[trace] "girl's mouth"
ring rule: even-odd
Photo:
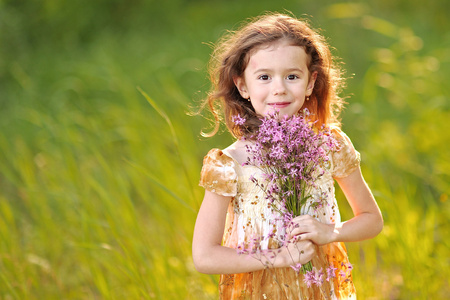
[[[291,103],[289,102],[277,102],[275,103],[271,103],[267,104],[275,108],[283,108],[289,105]]]

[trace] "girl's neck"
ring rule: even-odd
[[[248,155],[246,146],[252,145],[254,143],[250,140],[248,140],[238,139],[238,140],[225,149],[225,150],[228,154],[232,156],[233,159],[237,161],[241,165],[247,161]]]

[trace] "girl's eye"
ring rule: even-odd
[[[269,76],[267,75],[261,75],[257,78],[259,79],[264,80],[269,80]]]
[[[289,76],[288,74],[287,79],[292,80],[294,80],[300,78],[296,75],[292,74],[290,75]]]

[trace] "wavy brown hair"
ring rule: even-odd
[[[201,109],[208,107],[214,116],[214,129],[210,132],[201,134],[208,137],[215,135],[219,129],[222,117],[218,112],[223,111],[223,119],[227,127],[233,136],[237,138],[252,135],[260,124],[260,117],[255,112],[250,102],[243,98],[236,87],[233,78],[242,77],[253,51],[283,39],[304,49],[309,58],[308,67],[310,75],[317,71],[317,78],[309,101],[305,101],[302,108],[308,108],[317,127],[333,124],[339,126],[338,118],[344,101],[338,96],[338,88],[342,88],[343,82],[340,70],[333,59],[329,48],[323,37],[311,28],[307,22],[287,15],[275,13],[263,15],[251,20],[235,32],[230,32],[221,38],[213,51],[209,66],[209,73],[212,86],[211,90],[204,102]],[[246,119],[245,125],[236,125],[232,118],[237,115]]]

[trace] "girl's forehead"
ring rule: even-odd
[[[303,47],[295,45],[288,43],[276,43],[274,44],[266,45],[266,47],[261,47],[257,49],[250,54],[248,58],[247,65],[250,64],[254,65],[256,63],[262,62],[276,64],[282,62],[294,63],[298,63],[303,64],[304,61],[307,65],[309,58],[305,51]]]
[[[280,46],[297,46],[301,48],[304,48],[295,43],[297,42],[287,38],[282,38],[277,40],[264,43],[257,45],[251,49],[252,52],[255,51],[267,49],[274,49]]]
[[[285,46],[292,47],[296,47],[292,49],[294,49],[297,47],[302,50],[305,51],[305,47],[297,45],[292,41],[285,39],[281,39],[283,40],[279,40],[272,42],[265,43],[254,47],[248,52],[245,59],[246,59],[245,64],[247,65],[252,57],[256,54],[262,50],[264,52],[271,52],[277,50],[277,49],[287,47]]]

